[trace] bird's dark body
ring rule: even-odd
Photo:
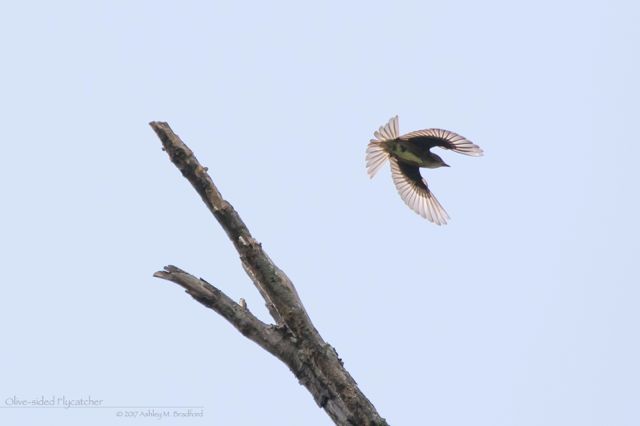
[[[436,168],[444,165],[440,157],[430,151],[431,148],[443,142],[440,139],[432,137],[413,137],[408,139],[399,138],[391,140],[385,142],[388,152],[396,157],[400,162],[404,162],[417,167]]]

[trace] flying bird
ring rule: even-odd
[[[450,217],[428,187],[427,182],[421,175],[419,168],[427,168],[450,167],[436,154],[431,152],[431,148],[439,147],[463,154],[476,157],[484,155],[481,148],[465,138],[453,132],[436,128],[415,131],[399,136],[398,116],[395,116],[384,126],[374,133],[375,138],[370,140],[366,152],[366,165],[368,174],[371,179],[388,159],[390,163],[392,179],[403,201],[414,211],[431,222],[440,225],[444,225]]]

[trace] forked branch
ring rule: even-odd
[[[235,302],[216,287],[174,266],[168,266],[162,271],[156,272],[153,276],[171,281],[183,287],[193,298],[222,316],[244,335],[284,362],[312,395],[317,404],[322,407],[337,425],[388,425],[371,403],[359,389],[333,348],[323,340],[311,321],[292,283],[284,272],[275,265],[263,250],[261,244],[255,240],[233,206],[223,198],[204,167],[198,161],[192,152],[171,129],[167,123],[160,122],[149,123],[160,139],[171,160],[198,193],[236,248],[243,267],[262,296],[275,324],[265,324],[257,318],[244,306]]]

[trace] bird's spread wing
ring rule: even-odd
[[[391,156],[390,161],[393,181],[403,201],[414,211],[430,221],[438,225],[446,224],[449,217],[447,213],[429,189],[426,182],[422,177],[417,167],[400,162]]]
[[[396,115],[395,117],[391,118],[385,126],[381,126],[378,131],[374,131],[375,138],[370,140],[366,152],[366,162],[367,172],[370,178],[372,178],[382,166],[389,157],[389,155],[385,148],[384,143],[386,141],[396,139],[399,135],[398,116]]]
[[[423,139],[432,146],[437,146],[470,156],[482,156],[483,152],[481,148],[467,139],[460,135],[450,131],[442,129],[434,129],[418,130],[401,136],[402,139]]]

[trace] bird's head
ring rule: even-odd
[[[433,164],[432,168],[445,167],[451,167],[443,161],[441,157],[436,154],[432,153],[431,152],[433,163]]]

